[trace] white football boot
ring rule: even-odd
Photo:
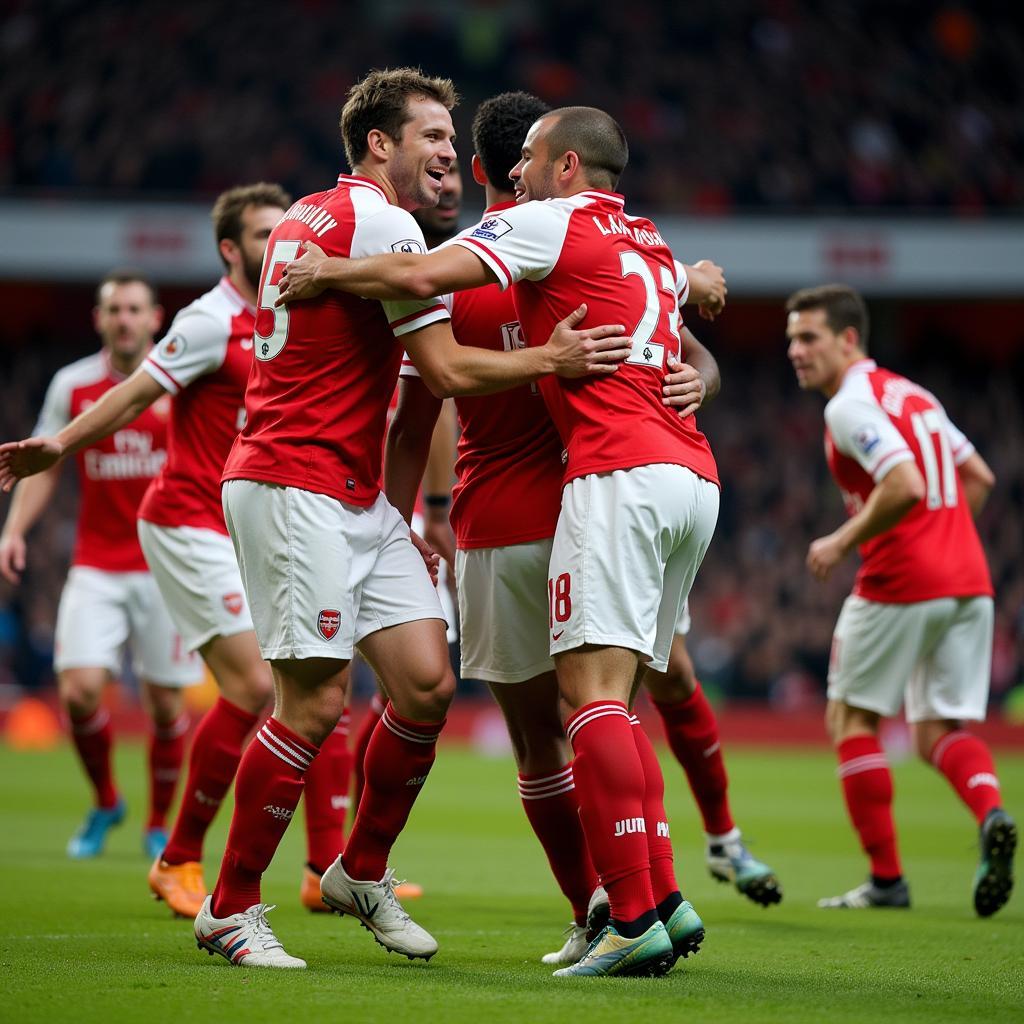
[[[211,910],[212,896],[207,896],[194,924],[194,932],[198,948],[222,955],[231,965],[280,968],[306,968],[305,960],[288,955],[267,922],[266,914],[275,909],[273,905],[257,904],[240,913],[221,919],[213,917]]]
[[[563,965],[577,963],[586,952],[589,945],[587,928],[573,923],[565,930],[566,941],[560,950],[544,954],[541,959],[542,963],[552,965]]]
[[[325,872],[320,881],[321,896],[324,902],[338,914],[354,916],[385,949],[403,954],[410,959],[420,958],[428,960],[438,951],[437,942],[427,931],[415,923],[402,907],[394,892],[397,883],[392,869],[388,869],[380,881],[362,881],[353,879],[345,872],[340,855]]]

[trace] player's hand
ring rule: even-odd
[[[428,573],[435,588],[437,587],[440,556],[414,531],[410,531],[410,536],[413,544],[423,559]]]
[[[707,391],[707,386],[703,377],[696,368],[670,356],[668,360],[668,367],[671,372],[665,375],[663,390],[663,404],[676,409],[680,419],[684,419],[697,411],[703,404]]]
[[[817,539],[810,544],[806,560],[807,567],[818,581],[825,581],[835,566],[839,564],[847,554],[847,549],[835,533],[834,533]]]
[[[450,566],[454,566],[455,558],[455,539],[446,510],[432,510],[428,508],[424,512],[424,521],[423,540],[440,558],[445,560]],[[441,513],[435,516],[438,511]]]
[[[557,324],[546,345],[554,364],[552,372],[562,377],[576,378],[594,374],[607,374],[615,372],[619,364],[629,356],[631,349],[631,340],[624,336],[625,328],[621,325],[606,325],[580,330],[576,329],[586,316],[588,305],[582,304]]]
[[[0,538],[0,576],[12,584],[18,584],[26,565],[26,545],[23,535],[6,535]]]
[[[0,491],[9,492],[19,479],[45,471],[59,462],[64,453],[62,445],[55,438],[39,436],[0,445]]]
[[[727,288],[723,268],[708,259],[697,261],[693,266],[705,276],[710,287],[710,293],[698,307],[700,315],[705,319],[712,320],[724,310],[726,302]]]
[[[282,271],[279,283],[279,293],[274,307],[288,303],[313,298],[325,291],[324,286],[316,281],[316,269],[329,257],[318,245],[310,241],[303,241],[300,247],[304,252],[299,258],[286,264]]]

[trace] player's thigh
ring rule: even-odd
[[[84,566],[75,566],[70,569],[59,603],[55,630],[54,667],[58,673],[71,669],[97,669],[116,675],[121,669],[124,647],[130,634],[128,574],[107,572]]]
[[[226,481],[223,490],[225,517],[232,538],[262,655],[271,662],[311,658],[347,661],[352,657],[361,587],[375,560],[380,527],[371,510],[350,506],[328,496],[294,488],[241,480]]]
[[[652,656],[649,667],[663,674],[667,670],[672,644],[682,618],[686,615],[688,628],[687,600],[694,580],[712,539],[718,518],[720,493],[716,485],[681,466],[648,467],[660,470],[666,485],[656,489],[659,521],[670,522],[676,517],[676,546],[667,557],[663,572],[663,587],[657,615],[657,627]]]
[[[174,624],[154,578],[151,573],[131,573],[128,610],[131,629],[130,645],[133,657],[133,668],[139,677],[163,687],[184,687],[198,684],[204,677],[202,660],[195,652],[189,651]]]
[[[661,672],[648,668],[643,672],[642,683],[652,699],[661,703],[677,703],[687,700],[696,691],[697,683],[694,665],[688,652],[684,636],[676,633],[671,642],[667,670]]]
[[[456,572],[461,628],[461,676],[490,682],[516,684],[554,671],[549,651],[549,605],[547,597],[547,578],[552,540],[545,539],[506,547],[459,550],[456,554]]]
[[[166,527],[139,520],[138,533],[145,557],[171,619],[187,651],[197,651],[213,638],[253,630],[253,625],[233,546],[229,537],[214,530],[191,527]]]
[[[902,704],[905,690],[926,646],[929,633],[929,610],[921,606],[931,603],[897,604],[870,601],[851,594],[842,605],[833,636],[828,677],[828,698],[887,717],[897,714]]]
[[[988,597],[944,599],[949,609],[938,624],[940,635],[928,654],[919,664],[911,678],[906,694],[906,709],[908,722],[922,722],[930,720],[980,721],[985,719],[989,692],[993,636],[993,601]]]

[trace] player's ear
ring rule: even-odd
[[[222,258],[228,266],[232,266],[239,260],[239,248],[236,242],[230,239],[221,239],[218,245],[219,252]]]
[[[379,129],[371,129],[367,135],[367,150],[368,154],[382,160],[386,159],[389,154],[391,146],[395,141],[387,133]]]
[[[151,330],[154,335],[158,333],[161,329],[165,318],[165,308],[158,304],[153,306],[151,323],[152,325]]]
[[[572,178],[580,168],[581,165],[579,155],[574,151],[570,150],[563,155],[558,163],[559,176],[568,179]]]
[[[481,186],[486,186],[489,182],[478,155],[474,154],[471,161],[471,168],[474,181]]]

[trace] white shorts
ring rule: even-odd
[[[244,480],[228,480],[222,490],[226,521],[233,539],[261,650],[266,660],[322,657],[345,660],[352,657],[354,645],[373,632],[409,621],[430,618],[445,621],[439,599],[421,557],[410,541],[409,526],[382,494],[369,509],[351,506],[328,496],[300,489]]]
[[[548,583],[551,651],[552,655],[587,644],[622,647],[636,651],[652,669],[664,672],[681,610],[713,534],[719,509],[719,488],[682,465],[656,464],[575,478],[563,488],[562,505],[553,544]]]
[[[254,629],[234,550],[230,538],[214,530],[186,526],[171,528],[157,525],[139,519],[138,532],[144,555],[188,650],[196,650],[215,637],[236,635]]]
[[[948,598],[905,604],[873,602],[852,594],[845,600],[835,628],[828,680],[828,698],[889,717],[896,714],[905,700],[907,721],[944,720],[984,720],[988,701],[993,633],[993,600],[987,597]]]
[[[54,666],[57,671],[75,668],[104,668],[116,675],[122,668],[125,645],[130,645],[133,670],[140,679],[167,686],[179,687],[193,685],[202,681],[204,673],[200,659],[188,651],[174,626],[152,575],[147,572],[114,573],[84,566],[75,566],[70,569],[60,600],[56,626]]]
[[[456,551],[456,575],[461,624],[461,676],[490,682],[516,683],[531,679],[554,668],[549,652],[547,581],[552,539],[543,540],[501,547],[460,550]]]

